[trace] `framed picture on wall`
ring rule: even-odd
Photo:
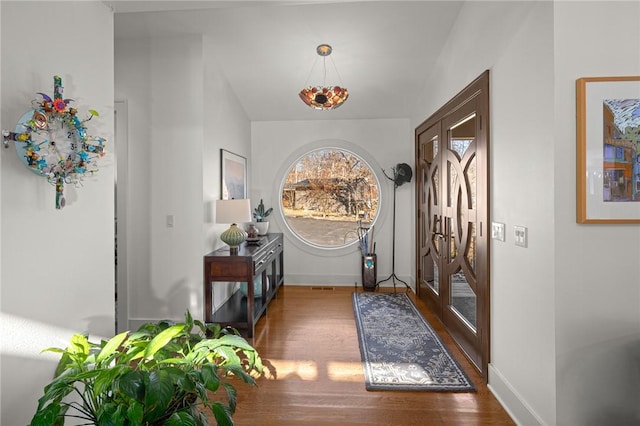
[[[640,163],[633,161],[640,152],[640,75],[627,77],[600,77],[580,78],[576,80],[576,136],[577,150],[576,156],[577,188],[577,223],[640,223]]]
[[[221,199],[225,200],[232,199],[246,199],[247,189],[247,162],[246,158],[221,148]]]

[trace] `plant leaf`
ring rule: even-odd
[[[144,373],[138,370],[132,370],[127,372],[117,379],[115,384],[115,388],[120,390],[122,393],[136,401],[143,403],[145,396],[145,386]]]
[[[202,381],[205,387],[210,390],[214,392],[219,388],[220,383],[220,379],[217,373],[217,368],[215,364],[205,364],[200,371]]]
[[[219,346],[227,346],[234,347],[245,350],[256,351],[245,339],[240,336],[233,334],[225,334],[215,339],[206,339],[202,340],[195,345],[193,349],[196,350],[201,347],[205,347],[212,351],[216,350]]]
[[[231,346],[239,348],[244,350],[255,351],[255,350],[243,337],[233,334],[223,335],[219,340],[221,345]]]
[[[63,352],[60,360],[58,364],[54,373],[54,377],[57,377],[61,375],[64,371],[73,366],[73,361],[71,357],[67,352]]]
[[[73,391],[73,387],[72,385],[75,380],[74,378],[68,379],[68,375],[67,375],[56,378],[44,388],[44,395],[39,399],[38,406],[38,410],[43,409],[49,401],[56,403],[60,403],[62,399]]]
[[[192,378],[191,377],[180,370],[182,374],[178,375],[176,378],[176,383],[179,388],[188,393],[192,393],[195,392],[196,388],[195,384]]]
[[[220,324],[216,323],[212,323],[214,324],[210,324],[206,325],[206,331],[210,338],[215,339],[219,338],[221,333],[222,328]]]
[[[226,390],[227,391],[229,407],[228,408],[231,414],[235,412],[237,401],[237,391],[234,386],[228,383],[223,382],[222,385]]]
[[[152,421],[156,420],[166,412],[166,409],[170,402],[174,394],[174,388],[171,376],[165,370],[159,370],[157,371],[152,371],[149,375],[149,379],[145,399],[145,405],[148,411],[148,421]]]
[[[145,350],[144,354],[144,358],[148,360],[153,358],[156,353],[162,348],[166,345],[175,337],[181,333],[186,326],[183,324],[177,324],[166,329],[161,332],[151,340]]]
[[[189,310],[188,309],[185,315],[185,322],[188,329],[191,329],[194,321],[192,315],[191,315]]]
[[[218,426],[233,426],[232,414],[227,406],[219,402],[215,402],[210,405],[210,409],[211,409],[217,422]]]
[[[237,354],[235,348],[228,346],[221,346],[216,349],[216,354],[217,354],[225,358],[225,361],[221,363],[225,366],[229,364],[236,365],[240,365],[241,363],[240,357]]]
[[[77,359],[82,359],[86,358],[89,354],[90,346],[86,336],[79,334],[74,334],[71,338],[70,345],[67,350],[70,354],[79,355],[83,355]]]
[[[51,347],[42,350],[41,353],[46,352],[63,353],[65,353],[66,352],[62,349],[55,347]]]
[[[127,336],[128,332],[124,332],[115,336],[109,340],[98,354],[96,358],[96,362],[100,363],[113,354],[120,346]]]
[[[93,394],[97,396],[108,393],[112,388],[113,383],[115,378],[122,373],[122,368],[126,369],[126,366],[116,366],[113,368],[97,368],[95,371],[99,373],[93,381]]]
[[[99,404],[97,408],[97,424],[107,426],[123,426],[125,419],[122,412],[124,407],[117,404],[113,402],[104,402],[106,403]]]
[[[243,381],[243,382],[247,383],[251,385],[255,385],[256,384],[255,379],[251,376],[244,370],[242,366],[236,365],[230,365],[223,367],[228,371],[230,372],[234,375],[240,377]]]
[[[140,330],[130,334],[129,339],[130,342],[133,342],[141,340],[150,336],[148,332]]]
[[[56,420],[60,413],[61,409],[61,405],[57,403],[52,403],[41,409],[38,410],[33,417],[30,424],[32,426],[50,426],[56,424]],[[63,420],[65,418],[61,417]]]
[[[164,426],[199,426],[198,418],[197,420],[190,412],[186,411],[181,411],[172,414],[170,418],[164,423]]]
[[[129,424],[134,425],[138,425],[142,424],[143,420],[144,413],[144,409],[143,405],[136,401],[132,401],[129,406],[127,410],[127,417],[129,421]]]

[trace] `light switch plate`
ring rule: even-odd
[[[494,239],[505,242],[505,225],[504,223],[492,222],[491,229],[491,238]]]
[[[528,241],[528,235],[527,228],[523,226],[519,226],[517,225],[515,226],[514,227],[514,237],[515,245],[523,247],[527,247]]]

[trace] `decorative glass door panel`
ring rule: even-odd
[[[484,376],[488,377],[489,342],[488,291],[488,239],[486,228],[488,213],[488,71],[481,76],[416,129],[416,170],[417,230],[419,237],[416,248],[418,257],[417,272],[418,294],[440,318],[456,342]]]
[[[422,174],[421,181],[429,182],[420,189],[418,201],[421,206],[421,223],[425,225],[421,227],[419,258],[420,268],[424,273],[418,285],[435,296],[440,293],[440,266],[442,254],[441,214],[439,198],[440,190],[440,168],[439,141],[438,136],[440,127],[429,130],[422,135],[419,151],[419,161],[421,165],[420,169]],[[434,300],[439,299],[434,296]]]
[[[476,218],[474,206],[476,190],[475,143],[476,115],[474,111],[473,113],[450,126],[447,133],[448,147],[447,167],[449,178],[449,184],[447,189],[451,218],[451,225],[449,235],[450,247],[448,260],[449,282],[449,295],[448,306],[460,322],[459,326],[468,328],[471,333],[476,333],[476,322],[477,297],[475,292],[476,280],[474,267],[475,261],[475,222]]]

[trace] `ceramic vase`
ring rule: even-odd
[[[268,231],[269,226],[269,222],[268,221],[264,221],[262,222],[255,222],[255,225],[258,229],[258,234],[261,235],[266,235]]]

